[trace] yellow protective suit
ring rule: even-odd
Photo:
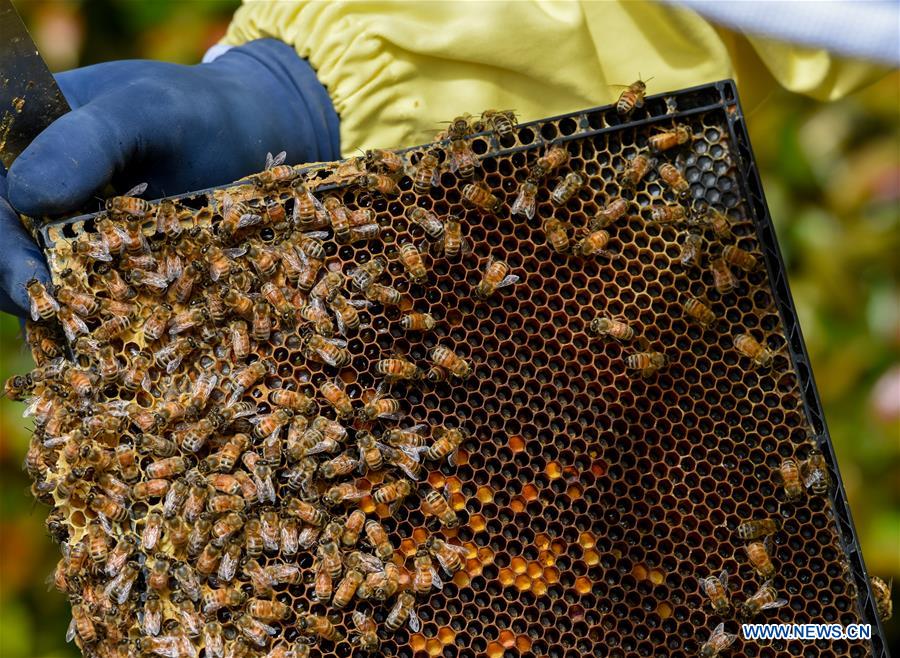
[[[620,0],[570,2],[337,2],[294,0],[247,0],[235,15],[223,43],[237,45],[256,38],[273,37],[285,41],[310,62],[330,94],[341,121],[341,147],[346,156],[361,148],[410,146],[427,140],[455,115],[487,109],[515,109],[523,121],[613,102],[621,90],[612,86],[652,76],[647,93],[672,90],[726,78],[735,78],[747,110],[766,97],[775,84],[824,100],[835,99],[877,78],[882,72],[868,63],[835,59],[830,53],[742,35],[712,24],[693,11],[652,2]]]

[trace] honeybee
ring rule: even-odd
[[[209,620],[204,626],[202,638],[206,653],[209,658],[224,658],[225,650],[225,641],[223,629],[221,623],[215,620]]]
[[[100,309],[99,303],[97,299],[85,293],[64,286],[57,291],[57,297],[58,303],[67,306],[80,316],[89,317],[93,316],[99,313]]]
[[[601,316],[593,319],[590,325],[590,331],[600,336],[608,336],[621,341],[631,341],[634,337],[634,329],[624,321],[615,319],[607,316]]]
[[[446,369],[454,376],[461,379],[469,377],[473,372],[473,365],[469,360],[459,356],[448,348],[441,346],[437,346],[431,350],[429,355],[432,362],[437,365]]]
[[[168,374],[172,374],[178,367],[186,356],[195,350],[200,348],[201,344],[191,336],[180,337],[154,353],[154,357],[155,361],[160,367],[164,367]]]
[[[410,629],[414,632],[421,630],[421,623],[414,610],[415,600],[414,596],[409,592],[403,592],[397,597],[397,601],[385,620],[385,625],[388,630],[392,631],[396,631],[408,622]]]
[[[413,488],[411,482],[405,479],[401,479],[381,485],[374,491],[373,496],[374,501],[379,504],[398,504],[404,500],[412,492]]]
[[[459,524],[459,519],[456,513],[450,506],[447,500],[441,493],[434,489],[430,489],[425,495],[424,500],[430,511],[440,522],[443,527],[450,528],[456,528]]]
[[[256,619],[248,614],[243,614],[236,619],[234,623],[238,630],[252,643],[261,648],[264,647],[270,636],[277,635],[277,629]]]
[[[749,252],[733,245],[726,245],[722,252],[723,259],[730,264],[738,267],[746,271],[751,271],[757,268],[757,259]]]
[[[122,443],[115,448],[117,469],[122,478],[127,481],[131,481],[137,479],[140,475],[137,453],[132,446]]]
[[[326,504],[332,507],[345,503],[358,501],[364,497],[365,493],[359,489],[351,482],[345,482],[331,487],[323,494],[322,499]]]
[[[328,213],[330,218],[330,223],[336,239],[341,242],[348,242],[351,237],[351,231],[349,214],[347,209],[338,197],[331,195],[325,198],[324,206]]]
[[[762,611],[781,607],[787,605],[788,601],[784,599],[777,599],[778,594],[772,584],[767,582],[762,585],[757,592],[742,602],[737,605],[739,617],[745,621],[749,621],[757,614]]]
[[[270,370],[264,361],[256,361],[236,372],[232,380],[233,387],[231,395],[226,403],[226,407],[231,407],[242,395],[264,377]]]
[[[435,154],[429,152],[422,155],[415,169],[413,180],[413,189],[420,194],[428,194],[433,186],[437,186],[439,178],[438,169],[439,161]]]
[[[344,335],[348,334],[349,330],[357,330],[362,326],[358,309],[367,307],[370,303],[363,300],[350,300],[342,295],[338,294],[330,302],[330,307],[335,314],[339,331]]]
[[[366,298],[372,302],[379,303],[385,306],[400,306],[402,299],[402,294],[393,287],[372,283],[365,291]]]
[[[701,264],[704,248],[705,241],[701,232],[697,231],[695,228],[691,228],[684,234],[684,238],[679,259],[683,266],[695,266],[699,267]]]
[[[229,512],[215,521],[211,530],[211,536],[222,544],[242,529],[245,521],[244,517],[239,514],[234,512]]]
[[[677,196],[684,197],[688,195],[690,191],[690,185],[676,166],[667,162],[659,166],[658,171],[660,177],[667,185],[673,189]]]
[[[362,652],[369,654],[377,652],[380,646],[380,642],[375,621],[360,611],[353,611],[352,618],[357,634],[355,638],[355,642],[359,647]]]
[[[412,363],[400,357],[392,357],[376,361],[375,368],[376,372],[385,377],[387,382],[396,382],[404,380],[416,380],[421,379],[423,375],[422,370]]]
[[[121,572],[108,583],[104,590],[104,594],[120,605],[124,604],[128,597],[140,571],[138,564],[132,561],[125,564]]]
[[[285,508],[287,513],[298,518],[305,523],[318,527],[324,526],[328,518],[326,512],[322,509],[308,502],[295,498],[290,498]]]
[[[364,576],[358,571],[352,569],[347,571],[344,577],[339,583],[334,593],[334,597],[332,603],[335,608],[344,610],[351,601],[361,583],[363,582]]]
[[[386,260],[380,256],[376,256],[369,261],[358,266],[350,271],[349,277],[352,284],[358,291],[365,292],[385,270],[387,266]]]
[[[348,516],[344,525],[341,536],[341,542],[344,547],[351,548],[357,544],[359,537],[364,528],[366,520],[366,515],[362,510],[356,509]]]
[[[187,544],[187,552],[190,557],[196,557],[203,549],[207,543],[212,524],[211,516],[205,513],[199,515],[191,522],[193,525],[190,531]]]
[[[462,193],[463,199],[481,211],[492,212],[494,213],[500,210],[501,203],[500,199],[493,195],[485,184],[481,182],[468,183],[463,189]]]
[[[805,476],[804,481],[805,486],[817,495],[826,495],[831,487],[831,478],[829,472],[827,463],[822,452],[817,449],[812,449],[809,453],[808,457],[804,465]]]
[[[298,175],[294,168],[288,165],[284,165],[286,158],[286,152],[283,151],[274,156],[269,152],[266,157],[265,167],[263,171],[259,173],[255,176],[255,183],[262,188],[266,190],[270,190],[280,185],[292,182]]]
[[[485,299],[501,288],[517,283],[520,280],[518,275],[509,274],[510,269],[508,264],[504,261],[489,257],[485,272],[480,283],[476,287],[474,292],[478,299]]]
[[[154,590],[161,591],[168,587],[170,566],[163,553],[157,553],[153,560],[148,559],[146,564],[149,566],[149,572],[146,578],[147,583],[150,588]]]
[[[711,206],[707,206],[705,213],[701,221],[711,228],[715,234],[720,240],[725,239],[733,239],[733,234],[731,228],[731,222],[725,214]]]
[[[168,326],[173,314],[171,306],[165,303],[156,307],[147,318],[142,327],[143,334],[146,341],[152,342],[160,339]]]
[[[144,604],[143,615],[141,626],[142,631],[145,635],[154,636],[158,635],[161,629],[162,615],[162,605],[160,601],[159,596],[156,592],[148,592],[146,600]]]
[[[395,180],[390,176],[384,174],[372,173],[363,175],[360,179],[360,185],[370,191],[377,192],[385,196],[396,196],[400,191]]]
[[[403,265],[406,272],[411,281],[418,284],[423,284],[427,279],[427,272],[422,255],[418,248],[413,243],[404,243],[399,250],[399,259]]]
[[[308,291],[313,287],[324,264],[325,253],[321,243],[317,240],[312,238],[302,239],[300,245],[294,247],[293,252],[287,245],[282,253],[282,261],[287,279],[292,282],[302,291]]]
[[[533,177],[538,178],[546,177],[559,168],[565,165],[569,160],[569,154],[565,147],[558,145],[554,145],[542,156],[538,158],[535,166],[532,170]]]
[[[71,642],[77,636],[84,643],[89,645],[93,643],[98,639],[95,626],[93,621],[86,606],[80,603],[73,603],[71,607],[72,619],[67,631],[66,638],[67,642]]]
[[[261,599],[255,598],[247,601],[247,609],[248,613],[257,619],[264,621],[277,621],[285,619],[291,614],[291,608],[287,605],[276,600]]]
[[[513,216],[518,215],[524,215],[527,219],[532,220],[535,214],[538,187],[534,180],[529,178],[520,185],[518,194],[511,208],[511,213]]]
[[[189,466],[188,458],[181,456],[175,456],[157,460],[146,466],[145,473],[148,478],[170,478],[178,475],[186,471]]]
[[[267,247],[261,247],[251,243],[246,249],[246,257],[251,263],[253,267],[260,276],[267,279],[273,277],[278,267],[279,262],[278,257],[274,251]]]
[[[127,509],[121,504],[109,497],[102,494],[91,493],[87,497],[87,501],[98,514],[113,522],[124,522],[127,517],[128,513]]]
[[[769,549],[771,541],[771,537],[766,537],[765,541],[755,541],[745,546],[745,551],[749,562],[763,579],[768,580],[775,576],[775,568],[771,561],[769,554]]]
[[[444,224],[433,212],[421,207],[415,206],[407,209],[406,216],[409,221],[421,228],[427,237],[432,240],[440,240],[443,238],[445,229]]]
[[[721,622],[712,632],[709,639],[701,646],[699,654],[700,658],[716,658],[720,653],[728,648],[737,640],[738,635],[725,633],[724,622]]]
[[[450,465],[454,465],[455,461],[455,454],[461,444],[465,438],[465,433],[460,428],[442,428],[435,429],[436,440],[430,445],[419,450],[428,460],[437,461],[447,458]]]
[[[60,306],[56,299],[50,294],[42,282],[35,278],[31,278],[25,285],[26,291],[29,296],[31,316],[34,321],[41,320],[51,320],[60,309]]]
[[[871,576],[870,579],[872,590],[877,612],[881,621],[886,622],[892,617],[893,607],[891,598],[892,584],[885,583],[882,579],[876,576]]]
[[[316,333],[311,332],[307,332],[304,337],[303,342],[304,351],[308,358],[325,363],[336,368],[342,368],[348,365],[351,360],[351,356],[349,352],[346,348],[347,344],[346,340],[335,338],[327,338]]]
[[[303,230],[322,228],[328,225],[327,213],[323,204],[314,196],[304,180],[300,179],[293,183],[293,193],[294,205],[292,221]]]
[[[599,230],[594,230],[588,233],[580,240],[576,244],[572,252],[578,255],[586,257],[597,254],[612,257],[613,255],[605,249],[609,241],[609,233],[601,229]]]
[[[394,152],[380,149],[367,150],[364,154],[364,161],[367,167],[380,167],[389,173],[397,173],[403,169],[404,164],[401,156]]]
[[[194,286],[203,273],[201,266],[199,261],[190,261],[184,268],[181,274],[177,277],[167,293],[169,298],[181,303],[185,303],[190,298]]]
[[[517,124],[517,118],[514,110],[485,110],[481,115],[481,125],[479,129],[491,129],[498,138],[508,137],[512,135]]]
[[[433,315],[429,313],[408,313],[401,317],[400,324],[401,328],[407,331],[429,331],[434,329],[437,322]]]
[[[243,360],[249,355],[250,349],[250,335],[248,330],[248,326],[246,321],[238,319],[232,321],[229,325],[232,353],[235,360]],[[268,304],[263,304],[264,308],[268,309]],[[253,318],[256,319],[256,313]]]
[[[326,617],[312,614],[307,614],[298,618],[298,625],[300,632],[309,635],[317,635],[327,641],[340,642],[344,637]]]
[[[461,253],[466,253],[469,249],[469,242],[462,234],[462,224],[455,218],[446,220],[444,227],[444,235],[441,241],[436,244],[436,252],[450,258],[455,257]]]
[[[581,174],[574,172],[570,172],[563,180],[558,183],[551,193],[550,200],[556,205],[561,206],[566,204],[578,191],[584,185],[585,181]]]
[[[800,467],[795,458],[787,458],[782,461],[779,470],[785,492],[785,499],[790,502],[796,501],[802,496],[803,490],[801,482],[801,476]]]
[[[597,212],[592,219],[590,223],[591,230],[604,229],[625,215],[629,207],[629,202],[624,199],[618,197],[609,201],[606,206]]]
[[[660,352],[651,351],[640,352],[627,356],[625,362],[627,368],[640,371],[642,377],[649,377],[668,364],[668,357]]]
[[[668,204],[664,205],[659,205],[651,207],[650,211],[652,223],[661,224],[669,224],[682,221],[687,218],[687,212],[685,208],[678,204]]]
[[[623,115],[628,115],[636,108],[642,108],[644,105],[644,101],[646,89],[646,83],[639,79],[624,89],[620,95],[616,103],[616,109],[618,114]]]
[[[727,294],[734,290],[737,284],[737,281],[733,273],[723,258],[716,258],[710,264],[710,270],[712,274],[715,287],[721,295]]]
[[[271,391],[268,398],[273,405],[290,409],[302,414],[311,414],[315,409],[315,401],[301,392],[283,388]]]
[[[710,599],[710,603],[715,613],[721,615],[727,614],[731,607],[728,596],[728,576],[727,571],[723,569],[718,576],[709,576],[700,580],[701,588],[705,595]]]
[[[689,317],[706,329],[710,328],[717,321],[717,317],[713,311],[703,302],[687,294],[683,303],[684,310]]]
[[[774,358],[774,352],[761,344],[749,334],[739,334],[734,339],[735,348],[744,356],[752,360],[754,368],[761,367],[766,368],[771,366]]]
[[[288,327],[292,327],[295,322],[296,316],[296,310],[293,305],[289,302],[283,291],[276,285],[270,281],[263,284],[260,291],[263,296],[272,306],[278,315],[279,319],[283,326]],[[249,306],[248,313],[252,308],[252,301]]]
[[[152,479],[140,482],[134,485],[131,490],[132,497],[136,500],[142,500],[150,498],[158,498],[163,496],[168,492],[170,484],[168,480],[162,479]]]
[[[344,277],[340,272],[328,271],[316,284],[310,291],[310,297],[320,299],[329,302],[339,293],[344,281]]]
[[[439,590],[443,589],[443,584],[432,561],[431,555],[424,548],[420,548],[417,552],[414,561],[414,572],[412,580],[412,589],[416,594],[423,595],[428,595],[434,587]]]
[[[282,555],[286,557],[295,556],[299,549],[299,540],[300,526],[296,519],[281,519],[280,530],[280,550]]]
[[[253,434],[256,438],[263,439],[277,432],[290,421],[294,414],[293,410],[285,408],[279,408],[271,413],[262,416],[258,416],[251,421],[255,423]]]
[[[739,538],[746,541],[773,534],[779,530],[781,526],[781,519],[773,518],[758,520],[752,520],[741,523],[737,528],[736,532]]]
[[[543,222],[542,227],[548,242],[555,251],[559,253],[568,252],[570,245],[567,229],[567,224],[554,218],[548,218]]]
[[[352,402],[349,396],[343,388],[336,383],[326,380],[320,385],[319,390],[327,402],[334,408],[338,418],[341,419],[350,418],[353,414]]]
[[[122,385],[126,390],[134,392],[141,388],[148,391],[150,387],[149,369],[151,365],[151,359],[146,353],[140,352],[132,356],[130,364],[124,371],[122,375]]]
[[[85,234],[71,243],[72,255],[83,263],[100,262],[110,262],[112,259],[107,242],[104,238],[102,234],[94,235]]]
[[[370,545],[372,546],[378,558],[386,562],[392,557],[394,549],[382,525],[372,518],[365,522],[365,533]]]
[[[464,139],[457,139],[450,142],[449,149],[450,171],[454,173],[458,173],[465,178],[472,178],[475,167],[479,166],[478,160],[468,141]]]
[[[114,219],[130,218],[129,217],[141,219],[150,211],[151,207],[149,202],[137,197],[145,192],[148,186],[148,183],[140,183],[127,191],[123,195],[111,197],[105,201],[105,208],[109,216]]]
[[[655,164],[655,160],[642,153],[638,153],[629,160],[621,174],[621,178],[622,186],[627,189],[634,189],[646,175]]]
[[[688,143],[692,138],[692,134],[688,126],[680,125],[669,131],[664,132],[651,136],[648,140],[648,146],[655,152],[661,152]]]

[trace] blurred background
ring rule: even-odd
[[[836,103],[823,104],[778,90],[757,105],[745,107],[750,134],[790,278],[791,285],[868,569],[873,574],[900,582],[900,264],[900,76],[896,71],[876,84]],[[115,59],[147,58],[194,64],[222,36],[237,2],[194,0],[190,2],[107,0],[56,2],[33,0],[16,4],[52,71]],[[21,466],[29,438],[22,405],[0,398],[0,654],[3,658],[74,657],[79,652],[63,641],[70,616],[62,596],[44,585],[60,555],[43,528],[47,509],[33,504]],[[0,313],[0,380],[32,368],[30,356],[23,350],[18,321]],[[900,619],[895,618],[885,626],[893,651],[900,655]]]

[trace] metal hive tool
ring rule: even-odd
[[[455,463],[426,463],[426,483],[446,490],[462,522],[456,529],[437,529],[415,494],[394,514],[367,496],[359,503],[369,515],[381,517],[402,568],[411,571],[417,547],[435,532],[467,550],[463,568],[415,605],[422,629],[384,630],[387,607],[353,603],[334,620],[343,636],[352,635],[351,610],[374,611],[384,655],[417,658],[428,656],[694,657],[720,621],[736,633],[735,608],[762,585],[735,531],[744,520],[779,517],[780,529],[772,536],[773,585],[788,605],[756,616],[755,621],[871,623],[872,641],[750,643],[738,640],[723,656],[886,656],[875,605],[812,377],[733,83],[726,81],[648,98],[643,108],[624,118],[611,105],[521,125],[506,138],[487,131],[467,138],[481,161],[474,174],[501,202],[495,213],[478,210],[461,197],[467,180],[443,166],[438,186],[416,193],[411,175],[397,175],[398,195],[384,195],[355,184],[366,165],[361,159],[302,168],[315,195],[338,194],[348,209],[371,208],[381,229],[379,239],[343,243],[326,238],[326,270],[344,272],[380,256],[390,263],[379,283],[393,286],[404,295],[400,307],[373,306],[360,312],[368,326],[349,336],[350,365],[339,369],[305,359],[297,332],[281,326],[252,355],[277,365],[248,398],[266,406],[270,391],[293,381],[315,396],[321,413],[332,414],[317,388],[337,374],[358,406],[373,396],[382,377],[373,368],[389,352],[424,365],[433,346],[444,345],[475,364],[472,377],[392,386],[405,414],[399,425],[461,426],[467,433]],[[226,193],[263,217],[291,216],[294,203],[290,186],[261,190],[252,179],[171,199],[184,227],[217,225]],[[426,254],[427,283],[411,284],[395,254],[401,245],[428,243],[421,229],[408,221],[406,211],[417,205],[445,218],[458,214],[471,250],[455,258]],[[551,217],[571,224],[569,239],[619,195],[636,201],[636,209],[607,226],[609,255],[583,257],[552,250],[542,222]],[[653,136],[682,124],[694,135],[688,143],[655,155],[659,164],[673,163],[691,185],[686,199],[679,200],[653,167],[632,193],[620,191],[621,171]],[[733,237],[720,239],[707,224],[699,228],[708,249],[700,268],[681,264],[685,223],[653,223],[651,208],[681,202],[695,208],[708,204],[728,215]],[[105,296],[101,274],[80,270],[70,244],[94,233],[102,212],[49,225],[40,230],[56,284],[69,266],[90,290]],[[814,447],[822,451],[833,486],[824,496],[805,489],[797,502],[787,502],[778,471],[785,457],[805,463]],[[570,161],[540,182],[534,219],[510,215],[511,207],[535,162],[551,145],[566,148]],[[107,655],[139,637],[139,610],[146,595],[147,564],[143,561],[133,591],[120,610],[122,636],[81,645],[87,654]],[[735,267],[734,291],[718,293],[709,265],[728,244],[741,247],[761,262],[747,273]],[[53,492],[59,538],[80,539],[95,513],[90,504]],[[473,295],[489,258],[504,260],[521,280],[482,300]],[[700,580],[727,570],[732,612],[718,615],[700,589]],[[174,378],[208,367],[226,379],[233,366],[227,354],[201,351],[188,357]],[[647,349],[665,353],[669,364],[647,377],[626,369],[626,357]],[[307,581],[275,590],[278,601],[323,612]],[[744,332],[774,353],[772,366],[755,368],[733,343]],[[635,339],[619,340],[591,332],[592,320],[603,315],[622,319],[634,329]],[[550,201],[550,192],[569,172],[582,172],[587,183],[561,207]],[[706,330],[685,315],[685,295],[705,300],[719,319]],[[434,330],[411,335],[399,327],[402,313],[430,312],[438,319]],[[292,612],[258,655],[301,635]],[[345,656],[361,650],[344,641],[314,644],[313,654]],[[436,149],[445,158],[446,143],[399,151],[412,173],[424,154]],[[120,354],[145,347],[135,331],[112,342]],[[156,502],[134,504],[126,523],[138,528]],[[233,645],[238,607],[217,614]],[[153,245],[163,245],[151,212],[143,231]],[[301,551],[295,561],[308,575],[314,555]],[[139,430],[128,424],[115,440],[132,443]],[[377,472],[357,482],[367,491],[385,476]],[[222,408],[227,391],[213,392],[209,408]],[[257,231],[262,241],[277,245],[275,230]],[[167,381],[164,370],[153,367],[153,386]],[[148,406],[149,394],[141,391],[126,398]],[[102,395],[122,395],[121,387],[110,387]],[[285,561],[269,551],[262,561]],[[377,432],[397,424],[377,422]],[[279,500],[292,495],[280,485]]]

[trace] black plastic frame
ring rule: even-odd
[[[549,121],[571,120],[575,127],[571,133],[555,139],[554,143],[589,138],[596,135],[665,122],[718,110],[724,113],[735,149],[732,154],[743,196],[747,203],[765,261],[772,292],[783,324],[788,351],[799,380],[806,416],[815,433],[812,439],[824,455],[835,485],[830,495],[838,534],[856,587],[861,621],[872,626],[871,648],[874,658],[890,658],[858,538],[819,397],[788,282],[772,219],[767,206],[735,84],[732,80],[724,80],[673,92],[648,96],[642,108],[623,121],[613,106],[603,106],[520,124],[515,137],[501,143],[493,134],[487,135],[491,147],[483,156],[497,156],[544,147],[547,143],[541,136],[540,126]],[[61,229],[65,235],[73,236],[90,227],[103,213],[93,213],[50,222],[37,230],[38,238],[44,249],[51,249],[54,242],[52,233]],[[216,190],[251,182],[246,180],[168,198],[192,206],[209,204]],[[297,168],[311,176],[329,164],[315,164]],[[417,146],[400,151],[403,155],[420,152],[427,147]],[[340,187],[345,183],[319,186],[317,192]]]

